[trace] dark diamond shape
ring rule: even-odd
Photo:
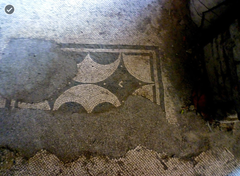
[[[110,77],[103,81],[96,84],[107,89],[117,96],[118,97],[120,101],[125,101],[129,95],[132,95],[134,91],[138,89],[144,85],[146,85],[149,83],[145,83],[137,79],[128,72],[126,68],[125,68],[122,59],[117,69]]]

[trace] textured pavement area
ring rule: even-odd
[[[22,157],[14,157],[14,166],[12,166],[13,161],[1,166],[3,168],[0,174],[5,175],[19,175],[17,176],[25,175],[63,175],[61,176],[80,175],[86,176],[95,175],[150,175],[154,176],[161,175],[169,176],[173,175],[178,176],[186,175],[190,176],[203,175],[210,176],[214,175],[219,176],[224,176],[229,174],[231,176],[237,176],[238,172],[236,168],[240,166],[238,161],[234,159],[234,156],[226,149],[216,149],[207,151],[202,153],[198,156],[189,161],[176,158],[169,158],[166,154],[153,151],[140,146],[138,146],[133,150],[128,151],[124,157],[116,159],[110,159],[105,156],[100,157],[88,156],[82,156],[73,162],[64,164],[55,155],[51,154],[44,150],[39,151],[34,157],[30,158],[27,163]]]
[[[185,40],[191,25],[187,16],[188,12],[186,2],[178,1],[133,0],[129,1],[102,0],[76,1],[49,1],[45,0],[35,1],[12,0],[7,2],[15,7],[14,14],[8,15],[1,9],[0,14],[0,141],[1,151],[0,174],[5,175],[181,175],[226,175],[234,171],[239,165],[239,128],[236,124],[233,132],[227,132],[221,129],[214,129],[211,133],[205,122],[193,112],[179,114],[191,89],[186,80],[189,74],[185,69],[185,65],[194,70],[193,65],[188,61],[186,51],[189,47]],[[4,9],[6,4],[1,1],[0,8]]]

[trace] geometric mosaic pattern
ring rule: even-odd
[[[96,107],[102,104],[107,103],[117,107],[121,106],[130,94],[131,95],[142,96],[159,105],[164,111],[163,89],[160,66],[160,55],[158,47],[154,46],[118,45],[102,45],[80,44],[58,44],[62,51],[69,53],[73,53],[78,56],[76,59],[77,63],[78,73],[64,90],[55,96],[50,100],[44,102],[31,104],[25,103],[20,103],[13,101],[11,103],[11,107],[26,108],[48,110],[57,110],[66,103],[75,103],[82,106],[88,113],[93,112]],[[7,105],[6,101],[0,98],[0,107],[8,106]]]
[[[16,157],[14,164],[2,162],[6,170],[2,169],[2,175],[56,175],[63,176],[82,175],[86,176],[95,175],[116,175],[153,176],[204,176],[239,176],[239,163],[237,159],[235,159],[231,152],[226,149],[221,148],[213,149],[203,152],[197,156],[192,158],[192,160],[185,160],[174,157],[169,157],[163,153],[158,153],[141,146],[137,146],[136,148],[127,152],[123,157],[116,159],[111,159],[107,157],[103,158],[103,157],[96,156],[88,158],[84,156],[81,156],[76,160],[70,163],[64,164],[56,155],[52,154],[45,150],[41,150],[27,161],[26,161],[21,157]]]

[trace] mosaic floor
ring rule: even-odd
[[[82,110],[91,113],[98,106],[106,106],[110,104],[118,108],[125,101],[129,95],[142,96],[159,105],[164,111],[164,97],[160,66],[160,52],[158,48],[154,46],[118,45],[101,45],[67,44],[59,44],[62,50],[68,53],[71,53],[76,61],[78,70],[76,76],[62,90],[55,91],[56,93],[43,102],[33,103],[27,103],[16,100],[8,100],[1,98],[0,108],[25,108],[45,110],[57,110],[63,106],[72,106],[77,104],[80,105],[78,112]],[[19,79],[21,79],[21,75],[18,75]]]
[[[238,123],[230,124],[233,130],[227,132],[227,128],[215,127],[211,131],[204,120],[193,110],[182,109],[188,105],[192,89],[189,79],[194,78],[196,59],[193,54],[194,49],[190,42],[194,39],[193,35],[196,28],[191,21],[186,1],[178,0],[124,0],[120,1],[112,0],[67,1],[41,0],[36,1],[24,0],[10,0],[9,4],[13,4],[15,11],[11,15],[0,9],[0,168],[0,175],[143,175],[226,175],[232,172],[233,176],[239,166],[240,134],[240,127]],[[0,8],[4,9],[7,4],[1,1]]]

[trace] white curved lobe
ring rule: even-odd
[[[106,65],[99,64],[95,62],[91,59],[90,55],[88,54],[82,62],[77,65],[78,67],[78,71],[77,76],[72,80],[78,81],[84,83],[96,83],[104,80],[113,74],[116,70],[117,69],[120,62],[120,55],[119,57],[116,61],[110,64]]]
[[[153,96],[154,98],[153,92],[153,88],[154,84],[149,84],[151,85],[145,85],[140,88],[136,90],[135,91],[133,94],[133,95],[145,97],[146,98],[153,102]]]
[[[124,64],[130,74],[139,80],[140,80],[147,83],[153,83],[151,76],[150,60],[149,56],[133,55],[127,55],[123,54],[123,58]]]
[[[69,89],[59,96],[55,102],[53,110],[57,110],[62,104],[69,102],[75,102],[80,104],[85,108],[88,113],[91,113],[95,107],[99,104],[104,102],[108,102],[112,104],[116,107],[120,106],[121,104],[117,97],[112,93],[108,90],[99,86],[90,84],[84,84],[86,85],[81,85],[75,86]]]

